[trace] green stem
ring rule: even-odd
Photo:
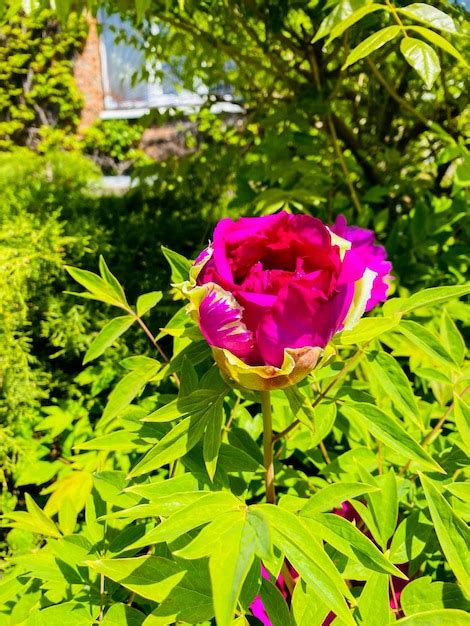
[[[263,439],[264,461],[265,474],[266,496],[266,501],[271,504],[275,504],[274,470],[273,455],[273,444],[272,421],[271,399],[269,391],[260,391],[263,421]]]

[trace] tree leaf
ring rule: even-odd
[[[357,420],[365,424],[373,436],[397,452],[414,461],[420,466],[433,471],[444,472],[438,464],[404,429],[402,425],[397,422],[383,411],[374,405],[366,403],[356,403],[341,406],[341,412],[349,419],[353,422]]]
[[[335,39],[339,37],[348,29],[367,15],[378,10],[386,10],[386,6],[373,3],[361,7],[356,10],[350,15],[334,26],[325,45],[327,46]]]
[[[367,353],[367,359],[368,367],[377,383],[400,411],[423,431],[423,425],[419,418],[420,413],[418,407],[410,382],[399,364],[393,356],[383,351]]]
[[[414,3],[403,7],[397,7],[397,11],[412,19],[425,23],[437,29],[453,33],[457,32],[454,22],[450,16],[439,9],[428,4],[422,3]]]
[[[161,291],[153,291],[142,295],[138,297],[136,305],[136,311],[138,316],[141,317],[159,303],[163,295]]]
[[[278,588],[272,583],[264,578],[262,580],[259,594],[269,619],[272,626],[291,626],[292,622],[287,604]]]
[[[440,331],[440,335],[444,340],[445,346],[452,357],[457,364],[461,364],[465,358],[466,348],[465,342],[456,325],[445,309],[441,318]]]
[[[470,530],[463,520],[458,516],[436,487],[434,482],[420,473],[420,479],[422,484],[433,523],[440,545],[449,565],[464,589],[470,588]]]
[[[397,36],[401,30],[399,26],[388,26],[372,34],[364,40],[348,54],[348,56],[342,68],[343,70],[377,50]]]
[[[402,320],[396,329],[405,336],[413,346],[417,347],[421,351],[426,354],[434,360],[444,364],[446,366],[455,368],[456,364],[439,339],[429,330],[416,322],[409,320]]]
[[[434,49],[424,42],[415,38],[407,36],[402,39],[400,45],[400,49],[403,55],[410,65],[415,69],[422,79],[429,90],[435,81],[441,70],[439,58]]]
[[[422,36],[435,45],[439,47],[446,52],[455,58],[461,64],[468,68],[469,66],[467,62],[460,52],[446,39],[437,33],[427,28],[416,26],[412,26],[408,28],[416,32]]]
[[[308,517],[313,516],[319,513],[330,511],[334,508],[338,507],[343,502],[372,491],[379,491],[378,487],[369,484],[361,483],[345,482],[343,483],[337,483],[329,485],[314,494],[307,502],[300,511],[300,515]]]
[[[133,316],[128,315],[115,318],[108,322],[101,330],[90,345],[83,360],[83,365],[101,356],[107,348],[113,344],[115,340],[128,330],[135,320]]]

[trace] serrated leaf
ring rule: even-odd
[[[192,262],[180,254],[163,246],[161,247],[162,251],[171,268],[171,282],[174,284],[180,284],[188,279],[190,270],[192,266]]]
[[[138,316],[141,317],[159,303],[163,295],[161,291],[153,291],[142,295],[138,297],[136,305],[136,311]]]
[[[402,39],[400,45],[400,49],[407,62],[416,70],[428,89],[432,87],[441,70],[439,58],[436,52],[427,44],[421,40],[407,36]]]
[[[307,516],[317,515],[318,513],[330,511],[334,508],[340,506],[342,502],[349,500],[363,494],[379,490],[379,488],[373,485],[362,483],[345,482],[332,484],[325,487],[313,495],[303,507],[300,511],[300,515]]]
[[[367,353],[367,360],[368,366],[376,382],[390,399],[397,408],[400,411],[423,431],[423,425],[419,418],[420,413],[418,407],[410,382],[399,364],[393,356],[383,351]]]
[[[343,70],[363,58],[368,56],[396,37],[400,32],[400,26],[388,26],[372,34],[364,40],[349,53],[342,68]]]
[[[467,525],[455,512],[436,487],[434,482],[425,476],[419,475],[434,526],[440,545],[450,567],[458,580],[465,590],[470,588],[470,531]]]
[[[444,472],[438,464],[405,430],[401,425],[379,408],[367,403],[354,403],[356,404],[344,405],[341,408],[342,413],[351,421],[358,420],[366,426],[373,436],[397,452],[412,460],[422,467],[429,469],[433,471]]]
[[[397,7],[397,11],[412,19],[425,23],[437,29],[453,33],[457,32],[454,22],[450,16],[439,9],[431,5],[423,3],[413,3],[404,7]]]
[[[128,315],[115,318],[107,323],[97,335],[89,347],[83,360],[83,364],[86,364],[102,355],[108,347],[112,345],[116,339],[129,329],[135,320],[133,316]]]
[[[150,555],[140,557],[108,559],[103,559],[85,562],[90,568],[145,598],[161,603],[168,595],[175,585],[182,580],[186,572],[174,562],[164,558]]]
[[[455,363],[451,356],[444,347],[436,335],[421,325],[411,320],[402,320],[396,330],[405,336],[411,344],[430,357],[434,360],[443,364],[449,367],[455,368]]]
[[[406,314],[423,307],[430,307],[447,301],[453,298],[458,298],[470,294],[470,284],[462,285],[437,287],[422,290],[407,298],[393,298],[384,304],[384,315],[395,314]]]

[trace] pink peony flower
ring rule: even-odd
[[[305,377],[315,366],[324,349],[335,333],[354,326],[366,310],[385,299],[391,266],[382,247],[374,244],[373,234],[369,231],[348,226],[341,216],[331,230],[316,218],[304,215],[293,215],[283,211],[274,215],[234,220],[226,219],[219,222],[214,232],[213,242],[196,259],[189,279],[181,288],[190,301],[189,311],[197,319],[202,333],[213,349],[214,356],[223,373],[243,386],[253,389],[279,388],[291,385]]]

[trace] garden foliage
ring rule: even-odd
[[[452,3],[238,2],[216,0],[204,3],[151,1],[120,4],[145,35],[149,58],[165,57],[179,68],[183,85],[200,79],[209,87],[229,82],[241,111],[236,120],[216,116],[207,105],[195,117],[200,133],[194,154],[142,168],[141,181],[128,197],[108,198],[92,194],[93,169],[73,153],[67,163],[53,156],[19,155],[25,174],[16,179],[9,162],[0,163],[6,220],[1,220],[2,306],[5,312],[6,361],[2,353],[2,441],[6,441],[2,501],[6,559],[0,587],[0,624],[161,625],[178,623],[240,626],[256,623],[250,608],[257,597],[275,626],[338,624],[425,626],[468,623],[470,603],[469,467],[470,415],[464,331],[469,319],[466,251],[468,186],[467,111],[464,10]],[[268,214],[282,208],[316,214],[330,224],[341,211],[352,221],[375,229],[393,264],[395,278],[388,302],[332,341],[322,365],[298,386],[272,392],[276,505],[265,503],[261,406],[259,394],[230,385],[219,375],[209,348],[170,285],[186,281],[191,262],[211,234],[211,225],[222,212]],[[300,579],[285,595],[277,579],[286,558]],[[168,28],[151,29],[151,15],[158,15]]]

